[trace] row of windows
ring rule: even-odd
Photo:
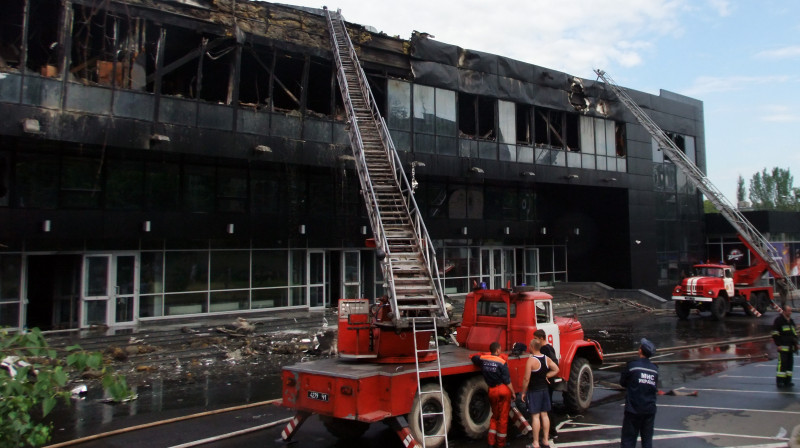
[[[11,177],[15,180],[3,197],[7,206],[38,209],[84,209],[135,210],[285,214],[294,209],[313,216],[358,216],[363,212],[355,173],[339,177],[338,172],[326,175],[303,174],[295,175],[275,171],[172,162],[127,160],[111,158],[105,160],[101,158],[0,152],[0,161],[7,161],[12,168]],[[535,205],[536,195],[532,189],[456,183],[422,182],[415,195],[427,218],[482,219],[486,217],[515,221],[533,221],[536,217]]]

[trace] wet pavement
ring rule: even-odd
[[[778,392],[774,387],[775,351],[770,340],[690,350],[658,358],[661,362],[716,357],[769,356],[757,362],[738,361],[662,364],[660,387],[663,391],[698,390],[698,397],[660,396],[657,423],[658,446],[768,446],[772,443],[787,443],[778,435],[792,430],[791,419],[800,424],[800,403],[797,392]],[[273,369],[265,369],[256,361],[230,369],[209,369],[204,375],[174,380],[153,380],[137,386],[138,400],[116,405],[99,403],[96,390],[81,401],[74,401],[72,409],[61,409],[55,416],[55,443],[163,419],[280,397],[279,380]],[[692,315],[688,321],[680,321],[671,313],[630,312],[613,318],[580,316],[588,337],[600,341],[606,354],[636,350],[640,337],[647,337],[659,347],[678,346],[721,340],[761,337],[769,334],[774,312],[757,319],[736,312],[720,323],[705,316]],[[596,388],[592,407],[582,416],[556,415],[556,422],[563,426],[556,446],[611,446],[617,444],[622,412],[622,393],[611,386],[618,380],[619,369],[610,365],[595,371]],[[202,438],[208,432],[222,433],[291,417],[291,412],[276,406],[264,406],[213,420],[213,424],[196,422],[183,424],[180,429],[159,430],[162,436],[135,434],[78,445],[82,447],[97,446],[174,446]],[[345,446],[325,431],[316,417],[312,417],[297,433],[295,446],[321,448]],[[202,446],[276,446],[283,423],[259,432]],[[398,437],[383,424],[374,424],[361,439],[346,446],[390,448],[403,446]],[[485,446],[480,442],[454,436],[448,446],[464,447]],[[727,421],[734,422],[734,429],[746,431],[753,438],[733,441],[734,433]],[[512,447],[521,447],[530,442],[528,436],[513,440]],[[743,395],[743,388],[759,390],[759,394]]]

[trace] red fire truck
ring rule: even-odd
[[[438,447],[445,438],[431,438],[445,435],[454,422],[470,438],[481,438],[488,429],[491,413],[486,384],[479,370],[470,360],[471,355],[488,351],[491,343],[497,340],[506,352],[517,342],[529,343],[536,329],[543,329],[561,359],[557,390],[561,390],[566,407],[572,412],[582,412],[590,406],[593,390],[592,365],[602,364],[603,353],[599,342],[585,339],[581,324],[573,317],[557,317],[553,315],[552,298],[549,294],[524,288],[513,290],[476,290],[467,295],[461,325],[455,328],[457,344],[439,346],[437,359],[428,358],[427,364],[439,363],[439,368],[426,369],[423,361],[415,368],[414,358],[425,359],[421,353],[434,354],[435,350],[427,350],[435,335],[434,331],[398,331],[387,318],[390,311],[385,302],[371,306],[367,299],[342,299],[339,304],[339,357],[297,364],[283,368],[282,404],[296,411],[296,417],[282,433],[287,442],[304,420],[317,413],[330,433],[341,438],[353,438],[362,435],[372,422],[388,423],[409,446],[415,446],[424,436],[427,447]],[[525,364],[529,354],[512,352],[507,356],[514,389],[521,390]],[[443,393],[437,393],[440,377]]]

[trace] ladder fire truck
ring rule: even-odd
[[[780,307],[774,302],[774,287],[765,284],[764,273],[771,274],[783,305],[798,293],[786,270],[779,252],[707,178],[695,164],[637,104],[630,96],[615,83],[607,73],[601,70],[594,71],[648,132],[669,159],[716,208],[734,228],[739,238],[753,255],[756,262],[747,268],[736,270],[733,266],[724,264],[700,264],[693,266],[694,275],[682,279],[680,284],[673,289],[672,296],[677,316],[681,319],[686,319],[692,310],[710,311],[715,319],[722,320],[732,306],[742,306],[747,314],[758,317],[765,311],[768,305],[780,311]]]
[[[489,350],[490,343],[497,341],[507,353],[517,341],[527,345],[536,329],[544,329],[559,356],[560,372],[556,390],[562,390],[565,404],[572,411],[583,411],[590,405],[594,387],[591,365],[602,364],[602,349],[597,342],[584,339],[582,325],[574,318],[553,317],[552,296],[529,288],[487,290],[475,288],[466,298],[460,326],[448,316],[433,244],[426,230],[410,184],[369,87],[340,13],[332,13],[325,8],[340,89],[347,113],[351,146],[388,294],[375,304],[366,299],[340,299],[338,307],[338,358],[323,359],[282,368],[282,404],[297,413],[281,434],[289,442],[306,419],[316,413],[333,436],[352,439],[361,436],[371,423],[382,422],[392,426],[406,447],[446,447],[453,420],[471,438],[481,438],[488,430],[491,413],[486,383],[469,356]],[[509,368],[515,389],[520,391],[528,353],[513,352],[507,355]],[[456,344],[439,345],[438,333],[456,331]]]

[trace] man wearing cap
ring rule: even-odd
[[[628,362],[621,374],[620,383],[627,390],[624,417],[621,435],[621,448],[634,448],[639,434],[641,434],[641,448],[652,448],[656,407],[658,372],[658,367],[651,362],[649,358],[653,356],[655,352],[654,343],[642,337],[638,353],[639,359]]]

